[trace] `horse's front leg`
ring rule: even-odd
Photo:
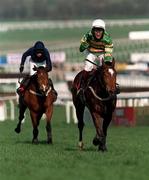
[[[21,123],[24,118],[24,114],[27,107],[23,104],[22,99],[23,98],[19,97],[19,121],[16,128],[15,127],[15,132],[18,133],[22,132],[21,131]]]
[[[52,140],[52,131],[51,122],[53,111],[53,106],[52,106],[49,108],[48,109],[45,114],[46,114],[46,124],[47,138],[47,142],[48,144],[52,144],[53,143]]]
[[[30,110],[30,115],[32,120],[33,132],[33,136],[32,143],[34,144],[38,144],[38,133],[39,133],[38,129],[39,121],[41,117],[41,115],[39,116],[40,115]]]
[[[106,139],[103,131],[102,124],[103,124],[102,119],[99,114],[100,113],[95,112],[91,112],[91,113],[93,120],[96,130],[96,135],[93,140],[93,144],[96,146],[98,146],[98,150],[104,151],[108,150],[106,148],[105,141]]]
[[[50,121],[49,123],[48,121],[46,125],[47,137],[47,142],[48,144],[52,144],[53,143],[52,138],[52,129]]]

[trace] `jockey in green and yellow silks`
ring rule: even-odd
[[[84,72],[83,70],[82,80],[87,81],[88,78],[91,74],[92,76],[92,70],[94,67],[94,63],[96,63],[97,62],[99,66],[101,66],[103,61],[103,59],[105,63],[109,63],[112,62],[113,58],[112,56],[113,48],[113,44],[112,39],[110,35],[106,30],[105,22],[104,21],[100,19],[97,19],[93,21],[92,25],[92,29],[85,34],[84,35],[81,40],[80,49],[79,47],[80,52],[84,52],[86,57],[85,59]],[[83,87],[81,88],[84,88],[84,85],[82,85]],[[83,84],[85,83],[80,83]]]
[[[86,59],[88,60],[90,60],[85,62],[85,68],[83,68],[87,71],[91,71],[93,67],[93,63],[92,65],[89,61],[94,62],[97,58],[100,59],[104,59],[104,62],[108,62],[112,61],[112,59],[113,45],[112,40],[110,36],[106,30],[105,29],[105,23],[104,21],[100,19],[97,19],[93,21],[92,25],[92,29],[84,35],[82,39],[81,40],[80,48],[80,52],[83,52],[84,51],[86,55]]]

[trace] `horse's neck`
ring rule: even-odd
[[[94,80],[93,78],[92,86],[95,91],[99,94],[100,93],[105,92],[105,85],[103,75],[103,70],[98,71],[98,70],[94,73],[96,73],[95,76]]]
[[[36,76],[32,76],[30,80],[30,82],[28,88],[28,89],[35,90],[33,91],[37,90],[38,87],[37,82],[37,77]]]

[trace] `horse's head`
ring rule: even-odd
[[[116,74],[115,65],[115,61],[114,58],[112,62],[103,62],[102,69],[103,67],[103,79],[105,86],[105,87],[107,91],[110,95],[114,95],[116,92]]]
[[[38,67],[34,66],[33,70],[36,71],[37,81],[38,86],[39,90],[42,95],[46,95],[46,94],[49,89],[49,84],[48,73],[47,68],[46,68],[42,66]]]

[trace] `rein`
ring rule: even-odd
[[[44,95],[40,93],[37,93],[37,92],[30,89],[29,90],[30,93],[38,96],[43,97]],[[52,89],[51,87],[50,87],[47,92],[46,95],[47,97],[49,93]]]
[[[112,95],[107,96],[109,97],[103,98],[99,97],[95,92],[93,88],[91,86],[87,87],[90,89],[92,93],[95,97],[96,98],[100,101],[108,101],[114,99],[116,96],[116,94]]]
[[[97,64],[87,59],[85,60],[87,61],[96,66],[98,67],[96,68],[100,68],[101,67]]]

